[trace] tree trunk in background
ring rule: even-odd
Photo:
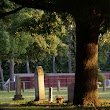
[[[69,73],[72,73],[72,58],[71,53],[71,49],[69,47],[68,54],[68,63]]]
[[[74,95],[74,99],[73,101],[74,105],[98,105],[100,104],[98,100],[98,89],[97,84],[98,64],[98,37],[97,30],[91,30],[87,24],[88,23],[76,22],[76,54],[76,65],[75,82]]]
[[[53,62],[53,73],[56,73],[55,64],[55,56],[54,55],[52,56]]]
[[[0,74],[2,83],[1,84],[1,90],[5,90],[4,83],[3,71],[0,63]]]
[[[29,61],[27,58],[26,63],[26,67],[27,73],[30,73]]]
[[[15,88],[14,81],[14,58],[10,58],[10,66],[9,64],[10,72],[10,90],[13,90]]]
[[[72,45],[72,44],[73,42],[72,43],[74,36],[74,30],[72,28],[71,32],[72,31],[69,35],[70,39],[69,37],[68,44],[69,48],[68,51],[68,69],[69,73],[72,73],[72,51],[71,53],[72,49],[72,46],[73,46],[74,50],[75,48],[74,49],[74,44]]]

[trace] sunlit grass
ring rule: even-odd
[[[22,106],[18,107],[18,106],[22,104],[27,104],[29,102],[34,100],[35,98],[35,90],[33,89],[29,90],[25,90],[23,93],[23,91],[21,92],[22,96],[24,99],[24,100],[15,101],[13,100],[15,93],[15,91],[9,91],[11,92],[4,91],[0,91],[0,105],[7,110],[9,109],[10,110],[16,109],[17,107],[17,110],[37,110],[35,109],[39,107],[35,106],[37,107],[33,106],[29,107],[30,106],[20,107]],[[102,88],[100,88],[98,89],[99,95],[99,99],[102,100],[103,104],[109,106],[108,103],[109,105],[110,99],[110,88],[107,88],[105,93]],[[67,100],[68,98],[67,88],[64,88],[59,91],[58,92],[56,88],[54,88],[53,91],[53,101],[55,101],[55,96],[59,95],[60,96],[64,96],[64,99]],[[45,91],[46,99],[48,101],[49,90],[47,87]],[[41,105],[40,110],[44,110],[44,109]],[[49,106],[45,106],[45,108],[48,108],[48,107]],[[52,108],[50,107],[49,107],[50,110]],[[75,110],[77,110],[76,108]]]
[[[20,104],[23,103],[23,104],[29,101],[31,101],[35,99],[35,90],[33,89],[29,89],[31,90],[26,90],[23,92],[21,92],[22,96],[24,99],[25,100],[15,101],[13,100],[15,93],[15,91],[9,91],[11,92],[4,91],[0,91],[0,104],[7,103],[9,103],[14,104],[12,103],[16,104]],[[55,96],[59,95],[60,96],[64,96],[65,100],[67,100],[67,89],[62,89],[59,91],[58,92],[56,88],[54,89],[53,90],[53,100],[55,100]],[[45,90],[46,100],[48,100],[49,90],[47,89]]]
[[[15,91],[9,91],[11,92],[4,91],[0,91],[0,103],[3,102],[13,101],[14,95],[15,95]],[[21,92],[22,96],[23,96],[24,100],[34,100],[35,96],[35,90],[33,89],[29,89],[31,90],[26,90],[23,92]],[[98,92],[99,90],[99,98],[106,99],[110,99],[110,88],[107,88],[105,93],[102,88],[99,88]],[[53,90],[53,99],[55,99],[55,96],[60,95],[60,96],[64,96],[66,101],[67,99],[67,88],[63,89],[62,89],[59,91],[58,92],[56,88],[54,89]],[[45,91],[46,98],[48,101],[48,97],[49,91],[47,87]]]
[[[106,88],[106,91],[103,91],[103,88],[99,88],[98,90],[99,94],[99,99],[101,99],[110,100],[110,88]]]

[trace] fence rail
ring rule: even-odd
[[[72,83],[74,81],[73,78],[56,78],[50,77],[52,78],[45,78],[44,83],[45,87],[58,87],[58,81],[60,85],[60,87],[64,88],[62,87],[68,87],[68,85]],[[0,90],[4,90],[2,88],[3,85],[5,89],[5,90],[10,91],[11,90],[15,90],[15,81],[7,81],[9,82],[4,82],[4,85],[1,81],[0,84]],[[25,89],[34,89],[35,88],[35,84],[34,80],[27,81],[23,81],[21,77],[21,81],[22,89],[24,88]],[[12,83],[13,87],[11,87],[11,85]]]
[[[58,81],[60,81],[60,86],[62,87],[66,87],[73,82],[74,82],[74,79],[72,78],[48,78],[46,79],[45,80],[45,87],[57,87]]]
[[[0,83],[0,90],[5,90],[9,92],[11,90],[15,90],[15,82],[13,81],[9,81],[8,83],[4,82],[5,83],[1,82]],[[26,89],[33,89],[34,87],[33,85],[31,88],[31,84],[34,82],[30,81],[21,81],[21,85],[23,90]],[[12,86],[11,87],[11,85],[12,85]]]

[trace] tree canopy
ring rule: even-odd
[[[25,7],[40,9],[50,11],[63,12],[67,12],[73,15],[76,20],[83,20],[83,22],[86,21],[88,21],[88,24],[91,20],[92,26],[91,28],[95,25],[99,26],[100,23],[101,27],[103,23],[104,27],[106,25],[107,27],[110,26],[110,12],[109,10],[110,4],[109,0],[103,1],[105,0],[96,1],[98,0],[87,0],[83,1],[79,0],[68,0],[70,1],[62,0],[39,0],[41,1],[37,0],[17,0],[19,1],[13,0],[9,0],[11,1],[21,5]],[[97,20],[97,24],[94,24],[94,20]]]
[[[32,60],[32,59],[39,64],[38,61],[41,61],[47,57],[51,58],[53,54],[55,56],[59,54],[64,54],[67,56],[68,45],[65,39],[69,40],[67,39],[69,38],[65,36],[70,33],[72,28],[72,27],[69,26],[74,26],[73,17],[72,19],[71,15],[65,14],[59,14],[55,12],[48,12],[40,10],[29,8],[31,9],[25,8],[24,8],[18,12],[9,14],[10,11],[15,9],[20,6],[17,5],[17,6],[13,3],[6,0],[2,5],[3,9],[1,9],[1,13],[5,13],[4,16],[2,16],[0,20],[1,22],[1,35],[2,33],[3,34],[2,30],[4,29],[8,34],[9,35],[9,39],[10,47],[8,46],[9,52],[8,50],[6,54],[5,52],[6,57],[4,58],[8,57],[7,59],[12,56],[15,57],[15,61],[19,64],[20,60],[16,60],[16,56],[18,58],[27,59]],[[4,6],[6,5],[3,4],[7,4],[9,5],[8,8]],[[5,40],[6,40],[3,36],[3,35],[0,36]]]

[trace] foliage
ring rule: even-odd
[[[68,56],[67,54],[69,46],[68,47],[68,42],[70,38],[71,35],[70,34],[72,30],[72,28],[71,26],[75,25],[75,24],[71,15],[69,15],[66,13],[59,14],[55,12],[48,12],[40,10],[24,8],[18,12],[12,15],[13,14],[4,17],[4,19],[0,19],[1,23],[1,29],[4,29],[9,35],[10,48],[8,52],[5,54],[9,55],[4,59],[8,59],[8,58],[13,55],[15,58],[15,72],[26,72],[24,71],[26,70],[21,68],[25,68],[25,59],[29,59],[30,63],[31,63],[30,67],[32,71],[33,72],[34,72],[35,66],[38,65],[42,65],[45,71],[48,72],[52,72],[52,59],[51,61],[52,55],[53,55],[57,57],[56,59],[62,59],[56,61],[56,65],[59,65],[60,63],[60,66],[56,66],[59,73],[60,72],[68,72]],[[18,7],[16,4],[12,3],[11,3],[7,0],[3,2],[6,2],[4,3],[10,6],[6,7],[4,6],[6,5],[2,5],[4,8],[4,12],[7,12],[12,10]],[[7,73],[8,73],[7,69],[6,72]],[[3,10],[0,11],[3,12]]]
[[[109,58],[110,44],[110,31],[108,30],[104,35],[99,37],[99,68],[102,68],[100,69],[104,71],[109,70],[110,66],[109,68]]]
[[[66,13],[58,14],[54,12],[52,13],[51,11],[51,13],[40,10],[29,9],[25,8],[18,13],[9,16],[4,19],[1,19],[1,24],[7,24],[5,25],[1,25],[2,29],[5,27],[5,29],[6,33],[10,34],[11,44],[10,42],[11,48],[10,49],[11,54],[13,51],[17,56],[25,53],[26,57],[28,56],[29,59],[35,59],[37,58],[38,59],[34,61],[33,66],[34,68],[35,66],[34,65],[42,65],[47,72],[52,71],[50,68],[49,64],[52,65],[51,56],[53,53],[56,57],[56,65],[60,65],[55,69],[58,69],[58,72],[68,72],[67,65],[68,65],[67,58],[67,53],[69,46],[68,47],[68,42],[71,36],[70,34],[72,30],[71,29],[71,25],[73,25],[74,27],[75,24],[72,17]],[[108,37],[104,37],[100,39],[99,44],[99,67],[102,69],[107,67],[103,67],[104,64],[107,59],[107,55],[106,52],[108,51],[109,47],[109,39]],[[3,5],[1,6],[4,6],[4,10],[5,12],[13,9],[17,7],[17,5],[13,4],[9,4],[11,3],[7,0],[5,2],[6,6],[8,5],[8,7],[6,7]],[[75,64],[75,59],[74,61],[75,56],[73,56],[73,64]],[[22,63],[23,61],[18,59],[18,60],[15,61],[18,62],[20,61]],[[18,63],[17,65],[16,63],[16,69],[18,64],[19,66],[22,65]],[[108,36],[106,33],[104,36]],[[10,46],[7,46],[8,50]],[[7,27],[8,29],[9,32],[7,32]],[[108,38],[108,41],[105,41],[105,39],[107,40]],[[73,49],[73,54],[75,49]],[[42,43],[40,42],[42,39]],[[45,58],[45,62],[44,64],[44,60]],[[6,26],[8,24],[8,27]],[[73,47],[73,46],[74,45],[70,46]],[[24,64],[23,64],[24,66],[26,65]],[[33,40],[36,39],[38,40]],[[73,42],[75,41],[74,39]]]
[[[1,41],[0,46],[0,50],[1,56],[8,54],[8,53],[10,49],[10,44],[9,33],[8,32],[4,30],[0,30],[0,43]]]

